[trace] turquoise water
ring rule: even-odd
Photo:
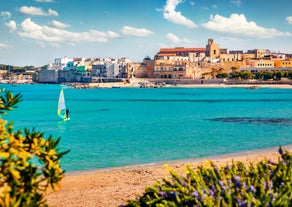
[[[62,159],[61,166],[68,172],[122,166],[201,157],[283,145],[292,144],[292,89],[273,89],[263,88],[256,90],[249,90],[242,88],[153,88],[83,89],[64,89],[66,104],[70,109],[71,121],[60,121],[57,116],[57,103],[61,85],[1,85],[8,90],[22,93],[23,99],[18,108],[9,114],[5,119],[14,120],[15,128],[19,129],[28,128],[44,132],[47,137],[52,133],[54,138],[61,137],[60,149],[65,150],[72,150]]]

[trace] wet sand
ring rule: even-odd
[[[268,149],[247,151],[236,153],[222,155],[202,158],[165,162],[116,168],[96,170],[83,172],[67,173],[62,181],[59,189],[55,192],[51,192],[46,196],[49,206],[60,207],[107,207],[118,206],[125,203],[128,199],[133,199],[142,194],[146,186],[153,185],[158,180],[168,176],[170,176],[164,165],[168,163],[171,168],[184,175],[186,167],[186,164],[191,164],[191,166],[195,168],[196,166],[201,165],[207,160],[211,160],[215,164],[219,166],[229,164],[233,161],[241,161],[247,163],[255,163],[267,159],[276,162],[279,157],[278,151],[279,147],[274,147]],[[284,150],[292,151],[292,145],[288,145],[283,147]]]

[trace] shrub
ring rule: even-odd
[[[69,151],[59,152],[57,146],[61,138],[54,140],[51,135],[46,139],[44,138],[43,133],[37,132],[34,129],[32,130],[25,129],[23,134],[21,130],[14,132],[12,124],[0,118],[0,206],[23,207],[47,206],[44,198],[44,194],[51,186],[54,190],[63,177],[64,173],[60,166],[60,158]],[[19,94],[14,96],[11,92],[6,92],[5,95],[0,96],[0,113],[4,114],[16,107],[16,104],[20,102],[23,97]],[[0,93],[5,92],[2,89]]]
[[[128,201],[127,206],[240,206],[291,206],[292,200],[292,155],[287,151],[284,152],[280,146],[279,151],[279,159],[277,163],[273,163],[267,160],[260,162],[255,165],[251,163],[247,166],[242,162],[233,162],[231,166],[216,167],[212,162],[207,166],[199,166],[198,169],[194,170],[187,166],[186,176],[181,176],[172,170],[170,170],[171,178],[162,180],[161,182],[157,182],[153,187],[147,187],[143,195],[135,200]]]

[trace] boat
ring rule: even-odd
[[[58,109],[57,113],[60,118],[66,121],[69,120],[70,120],[70,119],[67,114],[68,113],[68,109],[66,108],[65,101],[64,92],[62,88],[59,95],[58,105]]]

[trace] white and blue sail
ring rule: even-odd
[[[61,119],[65,119],[67,118],[66,115],[66,108],[64,94],[63,89],[61,89],[59,97],[58,105],[58,109],[57,113],[58,115]]]

